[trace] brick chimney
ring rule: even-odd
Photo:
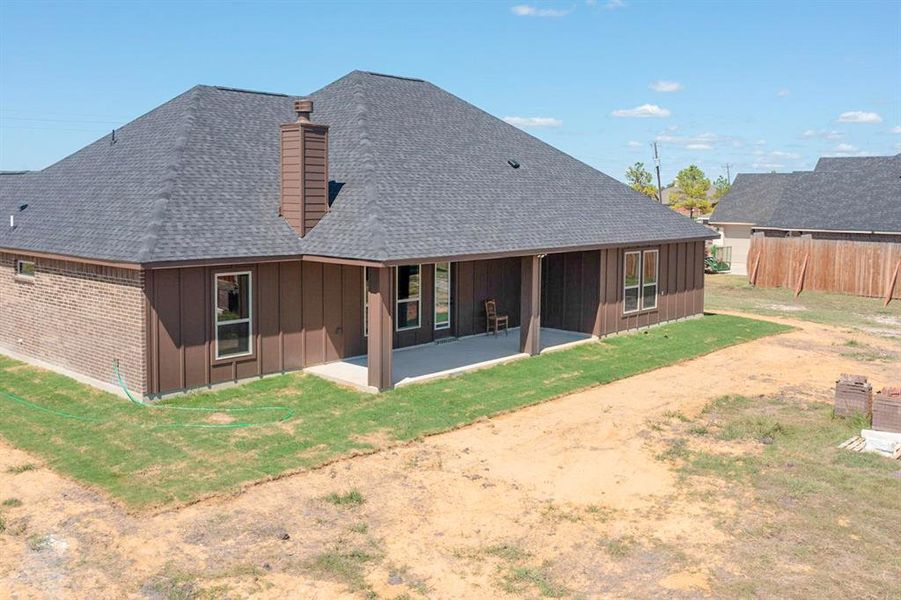
[[[312,100],[303,99],[294,101],[294,109],[297,115],[297,122],[281,125],[281,193],[280,214],[301,237],[311,230],[329,210],[328,195],[328,126],[315,124],[310,121],[310,116],[313,110]]]

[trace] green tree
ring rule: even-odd
[[[702,170],[694,164],[679,171],[675,179],[675,190],[672,196],[672,206],[689,210],[693,219],[696,210],[700,214],[705,214],[711,210],[711,204],[707,196],[711,183]]]
[[[659,202],[658,191],[652,182],[653,178],[652,174],[647,170],[642,162],[637,162],[626,170],[625,176],[628,183],[633,189]]]
[[[715,181],[713,185],[714,191],[711,198],[715,201],[717,201],[725,195],[731,188],[731,184],[725,177],[721,175]]]

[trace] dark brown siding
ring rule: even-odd
[[[600,336],[643,327],[703,312],[703,241],[636,248],[617,248],[592,251],[552,254],[544,258],[542,268],[542,326],[594,334]],[[658,292],[657,308],[627,315],[623,315],[623,268],[624,252],[632,250],[659,249]]]
[[[284,262],[150,270],[146,274],[148,305],[148,393],[157,394],[296,369],[366,353],[366,341],[363,336],[363,267],[306,261]],[[658,308],[632,315],[622,315],[623,248],[555,254],[542,259],[542,326],[604,335],[696,314],[703,310],[703,242],[660,245]],[[450,331],[434,332],[434,264],[422,264],[421,325],[418,329],[394,333],[394,348],[426,343],[443,336],[466,336],[485,332],[484,300],[496,299],[499,313],[509,315],[511,327],[519,326],[521,306],[521,257],[459,262],[452,265],[452,321]],[[216,272],[249,271],[253,274],[253,355],[233,359],[215,360],[212,289]]]
[[[149,309],[148,393],[157,394],[296,369],[366,352],[362,331],[362,267],[294,261],[290,262],[155,270],[147,272]],[[253,275],[253,355],[233,359],[215,360],[212,288],[215,272],[250,271]]]
[[[520,257],[492,260],[466,261],[455,263],[452,286],[453,310],[452,330],[459,337],[486,332],[485,300],[496,299],[498,313],[509,315],[510,327],[517,327],[520,322],[520,282],[521,272]],[[433,307],[429,307],[428,311],[433,311]]]

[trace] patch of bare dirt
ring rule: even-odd
[[[729,539],[717,523],[743,508],[733,503],[705,503],[681,489],[670,463],[661,459],[654,423],[683,415],[693,419],[710,400],[726,394],[763,395],[793,390],[828,401],[834,381],[842,371],[867,375],[877,388],[897,377],[898,362],[862,362],[841,356],[843,342],[852,339],[874,344],[885,342],[829,327],[778,319],[800,327],[797,331],[718,351],[706,356],[491,419],[417,443],[341,461],[324,468],[251,487],[238,496],[212,499],[188,507],[153,515],[129,515],[93,493],[43,467],[17,474],[9,470],[36,459],[0,443],[0,499],[19,498],[21,506],[0,508],[7,528],[0,536],[0,597],[142,598],[187,597],[204,591],[214,596],[277,598],[401,597],[463,598],[539,596],[543,589],[582,597],[696,597],[710,594],[712,572],[741,570],[741,565],[724,564],[713,548]],[[366,501],[355,505],[334,505],[322,499],[329,493],[358,489]],[[719,452],[754,452],[753,444],[738,442],[716,446]]]

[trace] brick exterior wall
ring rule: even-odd
[[[145,376],[146,368],[144,275],[141,271],[0,253],[0,346],[108,383],[115,383],[113,361],[118,358],[123,376],[131,390],[143,393],[146,388]],[[17,259],[33,260],[36,264],[36,274],[33,280],[24,280],[15,274]]]

